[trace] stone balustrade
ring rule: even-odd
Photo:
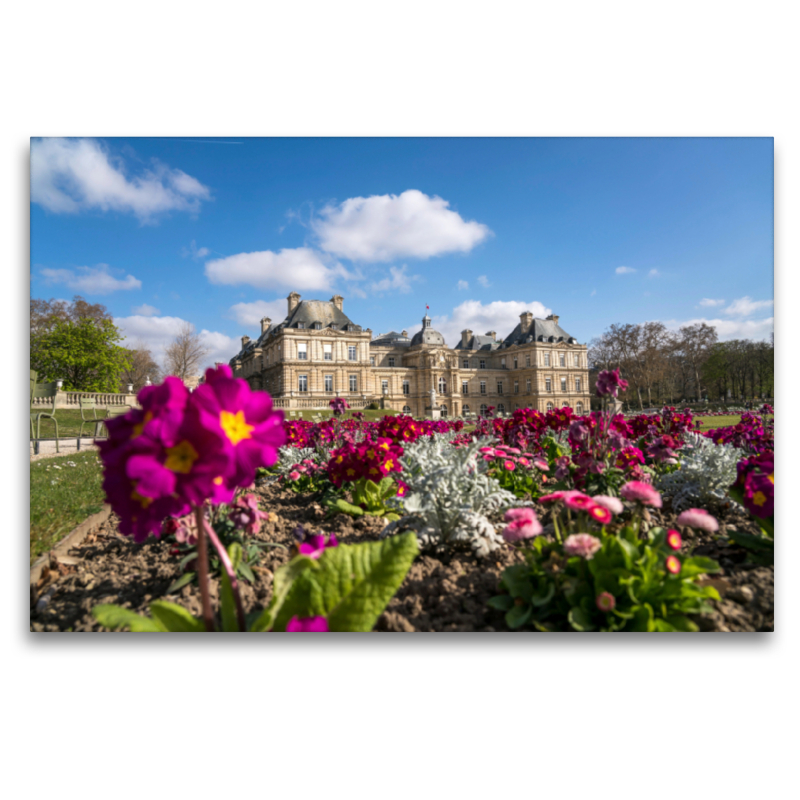
[[[135,394],[92,392],[70,392],[59,390],[56,396],[56,409],[80,409],[80,398],[88,400],[94,400],[97,408],[111,410],[126,407],[138,407],[137,399]],[[32,408],[52,408],[52,398],[34,398],[32,402]]]

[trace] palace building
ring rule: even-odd
[[[241,351],[229,362],[235,376],[246,379],[252,388],[269,391],[279,409],[327,409],[330,398],[343,396],[354,410],[373,403],[417,417],[474,415],[494,406],[498,412],[510,413],[519,408],[550,409],[568,405],[581,414],[590,411],[587,348],[559,326],[559,316],[552,315],[542,320],[525,311],[510,334],[499,342],[494,331],[479,335],[468,329],[461,332],[461,340],[451,347],[432,326],[430,316],[423,316],[421,329],[409,338],[408,331],[383,333],[373,338],[371,331],[353,323],[343,310],[343,298],[336,294],[330,301],[304,300],[295,291],[288,295],[287,317],[277,325],[267,318],[261,319],[261,334],[255,341],[243,335]]]

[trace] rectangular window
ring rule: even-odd
[[[561,367],[565,367],[565,354],[560,352],[559,357],[559,363]]]
[[[298,375],[298,392],[308,392],[308,382],[307,375]]]
[[[405,395],[409,395],[410,393],[410,383],[408,380],[404,380],[403,383],[403,394]]]
[[[567,380],[564,376],[561,379],[561,391],[566,393],[567,389]]]
[[[550,366],[550,353],[545,353],[544,356],[544,366]]]
[[[551,384],[551,378],[546,378],[545,381],[545,387],[547,392],[551,392],[552,391]]]
[[[298,329],[304,329],[305,327],[305,323],[303,322],[298,322],[298,326],[297,324]]]
[[[388,380],[382,380],[382,393],[387,395],[388,391],[388,387],[389,385]]]
[[[388,366],[391,367],[395,367],[395,357],[393,356],[389,356],[388,361]]]
[[[351,344],[348,348],[348,356],[349,360],[353,361],[357,361],[357,347]]]
[[[357,391],[357,375],[349,375],[349,389],[352,394]]]
[[[468,381],[462,381],[462,394],[464,395],[468,395],[468,389],[469,385]]]
[[[324,360],[328,361],[332,361],[332,344],[324,344],[323,346],[324,356]]]
[[[518,360],[516,356],[515,356],[513,360],[513,364],[515,370],[516,369],[518,368]]]
[[[574,366],[576,367],[580,366],[580,358],[578,354],[574,354]]]
[[[501,357],[501,368],[504,369],[506,368],[506,360],[504,356],[502,359]]]
[[[370,365],[374,367],[375,365],[375,357],[370,357]]]
[[[486,364],[485,360],[481,359],[479,363],[479,368],[482,369],[486,369]]]
[[[526,382],[526,393],[529,394],[531,393],[531,379],[527,379]]]
[[[333,392],[333,375],[324,375],[324,387],[326,392]]]
[[[530,360],[530,354],[526,354],[525,359],[525,363],[526,367],[530,367],[531,363]]]
[[[480,385],[480,394],[486,395],[486,382],[481,380]]]
[[[462,368],[467,369],[469,368],[469,360],[467,359],[463,359],[462,364]]]
[[[503,393],[503,383],[498,381],[497,386],[497,393],[500,395],[504,394]]]
[[[519,393],[519,383],[518,381],[514,381],[514,393],[517,394]]]
[[[298,360],[307,360],[307,343],[298,343],[297,348],[298,346]]]
[[[581,391],[581,379],[579,378],[575,378],[575,389],[576,393]]]

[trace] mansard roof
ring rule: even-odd
[[[320,323],[323,329],[335,324],[337,329],[343,329],[345,325],[352,325],[354,330],[359,332],[362,330],[361,326],[355,325],[349,317],[333,303],[329,301],[311,300],[302,300],[298,304],[279,327],[297,328],[299,323],[304,323],[304,327],[308,328],[316,322]]]
[[[554,320],[533,319],[529,330],[523,333],[520,322],[503,341],[504,347],[536,341],[551,342],[562,342],[574,344],[578,341],[568,333]]]
[[[391,331],[384,334],[380,334],[370,341],[370,345],[389,346],[409,346],[411,342],[409,337],[395,331]]]
[[[502,345],[490,336],[484,335],[474,335],[469,339],[466,348],[461,340],[455,345],[454,349],[458,350],[483,351],[489,351],[498,349]]]

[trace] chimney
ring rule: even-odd
[[[334,304],[334,305],[339,311],[343,311],[343,297],[339,295],[335,295],[331,298],[330,302]]]
[[[267,317],[263,317],[260,322],[261,326],[261,334],[265,333],[268,329],[271,323],[271,319]]]
[[[527,333],[531,326],[533,319],[533,314],[527,310],[520,315],[521,333]]]
[[[250,340],[249,336],[245,335],[241,337],[242,347],[243,350],[247,344],[248,344]]]
[[[466,329],[461,332],[461,337],[462,347],[467,348],[473,333],[470,329]]]
[[[490,331],[485,334],[485,335],[490,337],[494,340],[496,341],[496,332],[494,331]]]
[[[288,315],[291,315],[294,309],[296,308],[300,301],[301,295],[295,292],[293,292],[288,295],[287,299],[288,303]]]
[[[559,317],[560,316],[551,314],[545,319],[553,321],[556,325],[557,325],[559,321]]]

